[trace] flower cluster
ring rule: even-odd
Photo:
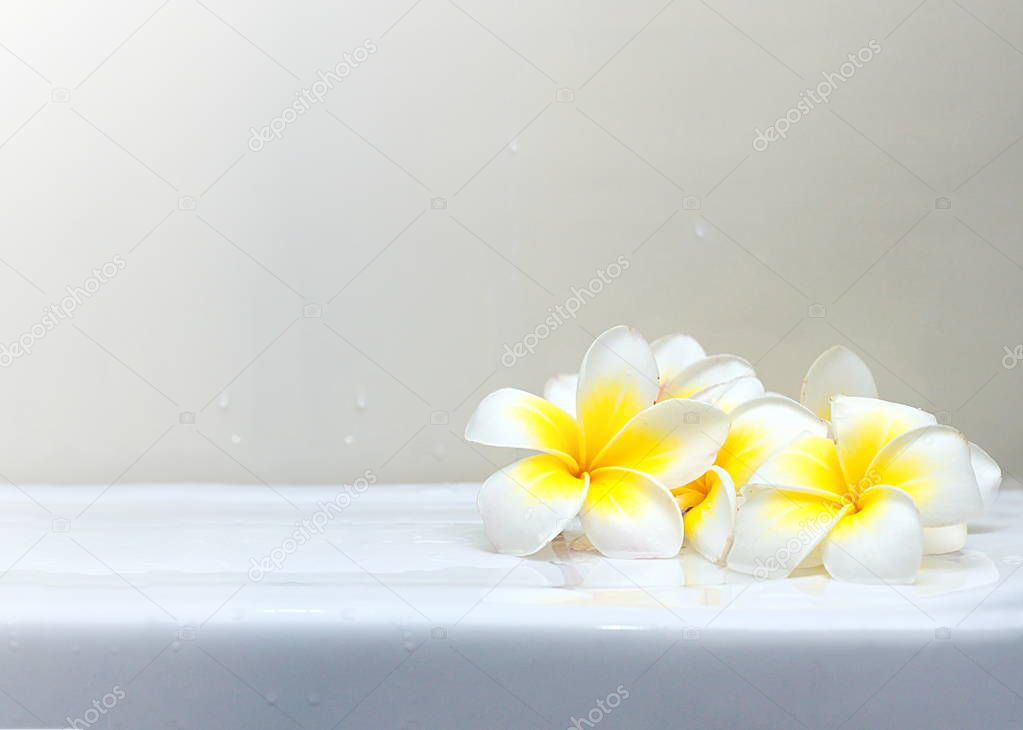
[[[824,352],[808,370],[799,401],[767,392],[749,362],[731,354],[708,355],[694,338],[673,334],[649,343],[634,329],[618,325],[599,336],[584,356],[579,373],[552,377],[541,396],[506,387],[483,399],[465,431],[468,441],[540,452],[499,470],[481,486],[477,502],[487,536],[500,553],[531,555],[577,523],[595,549],[612,558],[667,558],[678,554],[684,542],[708,560],[762,578],[786,577],[799,567],[823,566],[833,578],[859,582],[913,582],[924,554],[957,550],[965,544],[967,522],[992,503],[1002,480],[999,467],[986,452],[924,410],[879,399],[873,376],[865,362],[840,346]]]

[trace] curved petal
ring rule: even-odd
[[[706,353],[697,340],[690,336],[681,334],[671,334],[657,339],[651,345],[659,371],[659,381],[663,383],[669,381],[691,364],[705,357]]]
[[[737,513],[734,542],[728,556],[727,564],[730,569],[762,579],[787,577],[814,549],[828,534],[837,520],[851,509],[851,505],[842,506],[832,501],[813,495],[774,489],[753,491]]]
[[[539,397],[527,392],[511,388],[503,388],[487,396],[480,404],[470,419],[465,432],[465,439],[486,445],[537,450],[559,455],[575,466],[579,437],[579,431],[574,420],[558,407]]]
[[[543,395],[544,399],[557,406],[574,418],[576,413],[576,396],[578,388],[578,374],[560,374],[550,377],[544,387]]]
[[[922,538],[923,542],[923,554],[928,555],[938,555],[957,551],[965,547],[968,532],[966,523],[961,523],[947,526],[923,528]]]
[[[592,471],[603,467],[621,467],[643,472],[666,485],[685,484],[702,474],[711,466],[729,431],[729,417],[712,406],[686,399],[674,399],[656,404],[634,417],[622,429],[593,460],[590,465]]]
[[[725,412],[729,413],[742,404],[765,395],[765,390],[761,381],[756,376],[745,376],[712,386],[694,395],[692,399],[711,404]]]
[[[487,537],[499,552],[522,556],[532,554],[546,545],[564,529],[579,512],[587,492],[588,474],[578,479],[570,473],[561,459],[550,455],[535,455],[519,461],[493,474],[481,487],[477,501]]]
[[[836,579],[862,583],[912,583],[922,560],[922,530],[919,516],[911,498],[900,490],[889,486],[875,486],[863,493],[857,503],[857,511],[846,515],[838,522],[824,541],[822,555],[826,570]]]
[[[590,486],[580,519],[587,536],[594,547],[607,557],[618,558],[648,558],[671,557],[679,552],[683,539],[683,523],[682,516],[671,493],[661,484],[642,473],[620,468],[604,468],[592,474]]]
[[[736,490],[729,474],[719,467],[711,467],[705,478],[710,487],[704,499],[684,513],[685,542],[711,562],[722,563],[731,545],[736,513]]]
[[[871,462],[883,447],[899,436],[911,430],[936,423],[934,415],[913,407],[872,398],[836,395],[832,400],[831,419],[838,445],[839,457],[848,484],[859,484],[866,476]]]
[[[847,490],[834,441],[827,437],[807,434],[798,437],[775,452],[757,471],[755,479],[758,486],[787,487],[802,487],[840,501],[847,495]]]
[[[982,502],[973,469],[969,444],[963,435],[951,427],[940,425],[932,425],[912,430],[900,436],[884,447],[870,465],[864,478],[864,485],[884,484],[900,489],[911,497],[919,511],[922,524],[928,527],[948,525],[965,521],[982,512]]]
[[[657,367],[653,354],[647,342],[636,330],[623,326],[617,326],[601,334],[586,353],[580,373],[577,395],[577,416],[581,433],[581,460],[584,465],[608,443],[628,421],[655,402],[658,390]]]
[[[998,464],[986,451],[976,444],[970,442],[971,462],[980,492],[984,510],[990,510],[998,495],[1002,479],[1002,472]]]
[[[862,396],[874,398],[878,397],[878,390],[870,368],[860,357],[850,350],[840,345],[827,349],[812,363],[803,380],[800,397],[800,402],[826,421],[831,419],[831,398],[835,395]]]
[[[704,358],[693,363],[669,380],[662,380],[662,384],[659,399],[664,400],[670,398],[688,398],[712,386],[741,377],[756,375],[752,365],[744,359],[734,355],[721,354]]]
[[[717,464],[727,470],[738,488],[749,482],[754,473],[774,451],[803,433],[825,437],[827,430],[827,425],[802,406],[790,399],[780,395],[768,395],[748,402],[736,408],[731,415],[731,430],[717,458]]]

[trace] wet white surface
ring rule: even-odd
[[[1023,630],[1023,494],[1006,489],[993,511],[973,525],[965,551],[928,558],[914,586],[866,586],[838,583],[816,569],[782,581],[757,581],[714,566],[688,551],[673,560],[619,561],[604,559],[571,533],[526,560],[493,553],[474,509],[475,485],[373,485],[366,488],[187,485],[126,485],[110,488],[32,487],[4,489],[0,543],[0,624],[8,633],[0,685],[0,724],[53,722],[116,684],[134,687],[108,721],[138,719],[172,687],[183,685],[208,703],[166,712],[183,728],[221,710],[217,695],[226,691],[259,702],[239,715],[256,728],[286,714],[306,727],[346,727],[473,727],[557,727],[562,699],[602,695],[646,669],[643,683],[671,682],[670,662],[653,664],[659,653],[712,652],[720,681],[769,685],[777,661],[814,683],[830,679],[811,676],[837,656],[847,667],[886,665],[857,678],[842,677],[852,692],[830,710],[793,705],[764,686],[772,711],[763,714],[764,726],[785,726],[800,716],[829,722],[857,708],[847,703],[895,672],[913,654],[954,649],[957,662],[969,652],[972,671],[1015,712],[1023,707],[1018,671],[1002,679],[999,667],[1018,666]],[[475,710],[449,716],[451,704],[421,695],[422,681],[380,678],[405,665],[443,674],[448,687],[488,683],[508,717],[479,726]],[[545,710],[515,724],[523,708],[510,685],[547,676],[536,664],[575,668]],[[678,699],[663,698],[640,713],[621,711],[619,727],[644,728]],[[866,705],[855,717],[870,718]]]

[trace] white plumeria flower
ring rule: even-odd
[[[667,485],[689,482],[709,469],[728,433],[728,416],[715,407],[693,400],[671,400],[655,404],[659,389],[657,364],[650,346],[636,330],[620,325],[602,334],[585,353],[576,390],[576,418],[554,403],[517,389],[501,389],[484,398],[468,423],[465,438],[478,443],[545,452],[520,460],[489,477],[481,488],[477,502],[488,538],[501,553],[531,555],[554,539],[578,515],[590,543],[606,556],[620,558],[671,557],[679,552],[684,536],[683,518]]]
[[[821,354],[810,366],[803,381],[800,398],[801,402],[826,421],[831,419],[831,398],[835,395],[861,396],[874,398],[878,397],[878,389],[873,375],[868,365],[852,351],[842,346],[833,346]],[[971,460],[985,510],[990,509],[997,497],[1002,480],[1001,469],[991,456],[977,444],[970,442]],[[942,554],[962,549],[966,545],[967,527],[965,523],[938,527],[925,527],[923,535],[924,554]]]
[[[658,372],[656,397],[658,402],[687,398],[712,405],[727,413],[738,410],[745,404],[764,395],[764,388],[749,362],[737,356],[727,354],[708,356],[702,346],[692,337],[684,334],[672,334],[660,338],[651,345]],[[749,463],[752,454],[730,459],[723,448],[714,466],[689,482],[667,482],[684,517],[685,541],[707,559],[716,563],[722,562],[731,542],[737,502],[736,484],[731,469],[741,480],[753,471],[740,465]],[[731,442],[773,443],[780,433],[787,433],[789,440],[799,432],[772,432],[773,421],[762,409],[753,409],[749,415],[736,420],[733,413]],[[567,374],[551,377],[544,389],[545,398],[570,413],[574,413],[578,376]]]
[[[736,539],[727,559],[729,568],[760,577],[784,577],[801,564],[808,565],[819,559],[834,578],[857,582],[911,583],[915,578],[923,555],[922,527],[959,524],[983,509],[968,442],[956,429],[936,424],[933,416],[916,408],[871,398],[835,395],[829,400],[833,439],[819,434],[805,434],[775,452],[756,472],[746,490],[747,499],[737,516]]]

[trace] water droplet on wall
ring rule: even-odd
[[[233,444],[240,444],[242,440],[241,436],[238,434],[234,434],[231,436],[231,440]]]
[[[355,441],[355,437],[350,434],[344,437],[343,441],[346,446],[351,446]]]
[[[226,409],[230,403],[230,397],[227,391],[220,393],[217,399],[217,406],[222,410]]]
[[[356,390],[355,400],[355,404],[356,408],[360,411],[366,410],[367,406],[367,398],[365,390],[361,389]]]

